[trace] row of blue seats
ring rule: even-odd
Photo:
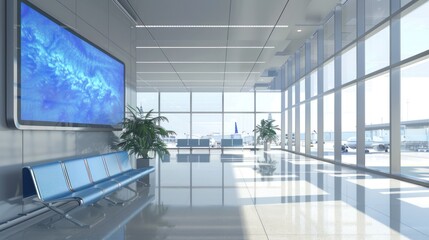
[[[221,139],[221,146],[224,147],[243,147],[243,139]]]
[[[210,147],[210,140],[208,139],[177,139],[177,147]]]
[[[192,148],[208,148],[208,149],[210,153],[210,140],[208,139],[177,139],[177,143],[176,146],[179,153],[179,149],[183,147],[184,148],[190,148],[192,151]]]
[[[210,147],[210,140],[208,139],[177,139],[177,147]],[[224,147],[242,147],[243,145],[243,139],[221,139],[221,146]]]
[[[110,195],[121,188],[126,186],[138,180],[154,171],[154,167],[149,167],[136,169],[132,168],[129,157],[127,152],[114,152],[90,157],[44,163],[31,166],[25,166],[23,169],[23,198],[37,195],[39,201],[45,205],[58,213],[56,209],[51,208],[51,203],[77,201],[79,205],[87,205],[92,204]]]

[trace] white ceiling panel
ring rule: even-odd
[[[264,61],[262,60],[258,60],[258,57],[259,53],[264,49],[228,49],[227,52],[227,61],[254,61],[252,62],[259,61]],[[269,51],[273,52],[276,50],[274,49],[268,49]]]
[[[193,71],[195,72],[179,72],[181,79],[188,80],[199,80],[197,79],[218,80],[223,81],[224,74],[221,70],[221,72],[199,72]]]
[[[228,38],[231,42],[231,46],[239,45],[244,46],[263,46],[267,39],[273,28],[235,28],[229,30],[229,34]]]
[[[259,73],[248,73],[250,72],[242,73],[231,73],[229,72],[225,74],[225,79],[227,80],[231,79],[232,80],[242,79],[245,80],[249,78],[250,79],[254,79],[254,76],[259,76]]]
[[[287,1],[283,0],[270,0],[266,1],[260,0],[235,0],[231,2],[231,12],[234,14],[231,14],[231,24],[236,25],[240,24],[247,25],[267,25],[274,24],[280,15],[282,9]],[[304,1],[306,0],[299,0]]]
[[[229,91],[224,88],[225,87],[220,86],[212,87],[206,87],[198,86],[200,87],[195,87],[189,88],[192,90],[190,91],[197,92],[216,92]],[[236,92],[235,90],[234,92]]]
[[[173,86],[167,87],[166,87],[161,86],[156,88],[156,91],[165,92],[189,92],[190,90],[189,88]],[[138,87],[137,90],[139,92],[143,92],[147,91],[145,87]],[[148,91],[152,91],[149,87]]]
[[[167,45],[168,43],[172,43],[173,38],[175,42],[182,42],[182,46],[183,45],[187,46],[187,41],[194,41],[203,42],[207,41],[214,44],[219,43],[225,46],[227,38],[227,28],[150,28],[149,30],[161,46]]]
[[[168,60],[161,49],[136,49],[136,55],[137,61],[168,61]]]
[[[174,71],[173,67],[169,64],[146,64],[138,63],[137,62],[136,67],[138,73],[145,72],[174,72]]]
[[[250,71],[251,73],[254,64],[228,64],[226,67],[226,73],[227,78],[231,76],[232,76],[235,78],[239,77],[238,76],[238,74],[231,74],[236,72],[245,73],[243,74],[239,74],[242,76],[247,76]],[[251,74],[254,75],[259,75],[259,73],[257,74]],[[258,65],[263,65],[261,64],[255,64]]]
[[[341,0],[233,0],[128,0],[138,17],[137,21],[149,27],[136,27],[136,61],[141,63],[136,63],[138,91],[251,91],[255,85],[269,84],[272,78],[260,77],[269,70],[276,70],[305,42],[323,22],[325,18]],[[231,25],[268,25],[263,28],[238,28]],[[276,23],[287,27],[272,28]],[[197,27],[202,25],[217,25],[216,27]],[[177,27],[177,25],[190,25],[194,27]],[[230,27],[223,27],[218,25],[225,25]],[[268,47],[262,50],[263,45]]]
[[[180,80],[177,73],[172,72],[174,73],[159,73],[155,72],[147,73],[137,72],[137,80],[146,80],[144,79],[153,80]]]
[[[204,72],[223,72],[224,70],[224,64],[204,64],[200,63],[182,64],[175,64],[177,63],[173,64],[173,65],[177,72],[194,72],[197,67],[199,71]]]
[[[226,51],[225,49],[164,49],[164,52],[167,56],[170,61],[225,61],[225,57]]]
[[[229,6],[229,0],[173,0],[129,0],[129,1],[138,13],[144,24],[149,25],[158,25],[185,24],[183,25],[192,24],[228,24]]]
[[[239,87],[244,86],[242,85],[246,82],[244,81],[225,81],[224,84],[226,86],[232,87],[231,86]]]
[[[148,30],[144,28],[137,28],[133,27],[136,33],[136,46],[157,46],[155,41]]]

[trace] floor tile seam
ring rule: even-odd
[[[423,235],[428,236],[428,235],[417,229],[406,224],[402,221],[399,222],[399,223]],[[381,211],[375,208],[368,206],[368,208],[390,219],[390,216],[387,215]],[[354,206],[351,204],[341,199],[341,202],[345,203],[348,206],[352,207],[356,209],[356,206]],[[329,173],[324,173],[322,174],[326,176],[324,177],[333,177],[328,174]],[[341,172],[343,172],[345,170],[343,166],[341,166]],[[341,195],[345,197],[349,197],[349,196],[343,193]],[[397,231],[389,226],[385,226],[392,230]],[[371,217],[365,212],[361,212],[363,213],[367,216]],[[301,159],[296,159],[293,161],[298,161]],[[379,220],[375,219],[377,222],[381,222]],[[335,165],[333,162],[332,165]],[[258,214],[259,216],[259,213]]]
[[[253,208],[254,208],[259,220],[262,227],[264,231],[266,238],[269,240],[270,238],[266,229],[265,225],[259,212],[257,208],[257,205],[255,204],[254,203]]]
[[[257,205],[255,199],[256,195],[255,197],[251,197],[253,207],[258,217],[260,223],[264,231],[265,235],[268,240],[270,239],[267,232],[266,228],[264,224],[261,216],[259,212],[258,213]],[[248,192],[249,196],[252,196],[251,189],[248,185],[248,182],[246,181],[244,182]],[[243,179],[244,177],[244,176],[241,170],[239,171],[240,175],[240,178]]]
[[[384,216],[389,219],[391,219],[390,214],[388,215],[377,208],[370,206],[365,205],[365,207]],[[423,232],[407,224],[401,220],[400,219],[399,223],[423,235],[428,236],[429,236],[429,234]],[[367,216],[371,217],[372,216],[368,215],[366,211],[364,212],[358,210],[357,207],[358,204],[357,201],[356,202],[357,205],[355,206],[352,204],[346,201],[344,201],[341,197],[341,200],[339,200],[348,206],[355,208],[355,209],[364,214]],[[342,192],[341,196],[348,197],[350,196],[343,194]],[[386,227],[388,227],[392,230],[396,231],[396,230],[386,225]],[[383,223],[378,220],[375,217],[374,219],[378,222]],[[330,176],[326,173],[322,173],[324,174],[328,176]],[[350,198],[350,199],[354,200],[357,200],[353,198]],[[355,184],[353,185],[358,185],[356,184]],[[351,184],[353,184],[352,182]]]
[[[429,239],[429,234],[421,231],[410,225],[409,225],[401,220],[400,219],[399,224],[404,225],[404,226],[414,230],[415,231],[423,235],[428,236]],[[385,216],[390,220],[391,220],[391,217],[387,215],[375,208],[371,207],[367,207],[374,211]],[[365,212],[363,212],[365,215],[371,217],[370,215],[369,215]],[[389,226],[388,226],[390,229],[395,231],[397,230],[393,229]],[[375,219],[376,221],[382,223],[376,219]]]

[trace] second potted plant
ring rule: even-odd
[[[258,141],[262,141],[264,145],[264,151],[266,151],[270,150],[270,145],[272,142],[276,142],[278,140],[278,136],[277,135],[276,130],[280,130],[279,126],[272,123],[276,120],[268,120],[262,119],[260,123],[260,124],[257,125],[255,130],[253,131],[259,134],[257,138]]]

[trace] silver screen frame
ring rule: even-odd
[[[85,131],[118,131],[122,130],[120,124],[113,126],[92,124],[81,124],[89,126],[73,126],[76,124],[58,123],[62,126],[54,125],[42,125],[24,124],[20,123],[19,118],[18,100],[19,96],[19,68],[18,63],[19,33],[20,29],[18,25],[18,17],[20,17],[20,13],[18,11],[18,4],[22,2],[27,3],[33,6],[34,4],[28,1],[20,0],[7,0],[6,3],[6,120],[8,127],[21,130],[62,130]],[[36,11],[44,15],[58,23],[67,27],[74,34],[101,50],[110,55],[119,61],[124,65],[124,106],[126,103],[126,67],[125,63],[117,58],[106,50],[90,41],[59,20],[36,6]],[[125,116],[125,106],[124,107],[124,118]]]

